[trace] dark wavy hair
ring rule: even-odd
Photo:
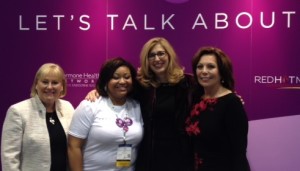
[[[221,78],[221,83],[224,87],[234,91],[234,84],[233,71],[232,64],[230,59],[221,49],[214,47],[201,47],[195,55],[192,61],[192,67],[195,80],[197,80],[197,78],[196,71],[199,60],[205,55],[212,55],[216,57],[216,59],[220,76]]]
[[[99,72],[99,77],[96,84],[96,89],[99,94],[104,97],[108,97],[107,88],[106,88],[108,83],[112,78],[114,73],[119,67],[124,66],[128,67],[130,71],[132,79],[132,84],[133,82],[132,88],[128,95],[128,97],[138,100],[137,93],[139,85],[136,78],[137,74],[136,69],[133,67],[134,66],[124,59],[120,57],[116,57],[108,60],[103,64]]]

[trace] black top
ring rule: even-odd
[[[66,135],[62,126],[57,116],[56,112],[52,112],[54,113],[46,113],[46,121],[48,129],[50,139],[51,157],[51,170],[49,171],[66,171],[67,169],[67,144]]]
[[[193,145],[195,160],[195,166],[197,171],[248,171],[250,170],[246,154],[248,126],[248,120],[243,106],[239,98],[233,93],[232,93],[216,99],[215,104],[208,104],[204,109],[204,111],[201,110],[197,118],[199,122],[200,133],[192,135],[193,139]]]
[[[190,110],[188,95],[191,88],[190,82],[193,77],[185,77],[180,83],[173,85],[167,84],[163,84],[156,88],[151,88],[144,91],[143,98],[141,101],[141,106],[144,123],[144,135],[139,152],[136,165],[136,171],[189,171],[192,167],[192,157],[190,139],[185,132],[184,127],[185,126],[184,122]]]
[[[155,112],[152,119],[153,125],[153,131],[152,138],[156,141],[153,141],[153,156],[155,156],[153,159],[153,163],[156,163],[153,166],[153,170],[174,170],[173,167],[177,168],[182,161],[182,155],[179,156],[178,149],[180,149],[179,136],[177,132],[176,122],[175,117],[175,112],[176,100],[174,95],[176,90],[176,86],[160,86],[156,91],[156,101]],[[171,162],[166,162],[166,160],[169,161]]]

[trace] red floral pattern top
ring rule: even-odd
[[[186,120],[186,131],[188,135],[193,136],[191,135],[196,135],[200,134],[201,131],[199,125],[199,117],[201,113],[207,109],[212,110],[213,110],[213,104],[214,106],[217,102],[217,99],[215,98],[211,98],[213,99],[205,99],[194,105],[194,106],[191,112],[189,117]]]
[[[248,122],[247,115],[241,100],[233,93],[231,93],[220,97],[208,99],[203,99],[193,106],[192,110],[185,121],[185,132],[191,137],[194,156],[194,171],[209,171],[213,170],[222,171],[248,171],[250,170],[248,161],[246,155],[247,142]]]

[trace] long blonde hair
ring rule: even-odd
[[[152,86],[157,88],[160,84],[157,79],[155,73],[151,70],[149,66],[148,55],[155,45],[160,44],[165,50],[169,57],[169,64],[167,70],[167,74],[168,83],[172,84],[176,84],[177,83],[183,78],[184,78],[184,68],[179,65],[178,59],[175,51],[171,44],[164,38],[162,37],[155,37],[146,42],[143,47],[140,55],[140,59],[141,67],[139,75],[140,76],[139,80],[143,86],[148,87]]]

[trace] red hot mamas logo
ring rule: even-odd
[[[300,91],[300,77],[298,76],[291,76],[293,75],[285,76],[272,76],[268,75],[262,76],[256,76],[258,75],[254,76],[254,83],[257,84],[264,84],[269,86],[272,87],[279,89],[299,89]]]

